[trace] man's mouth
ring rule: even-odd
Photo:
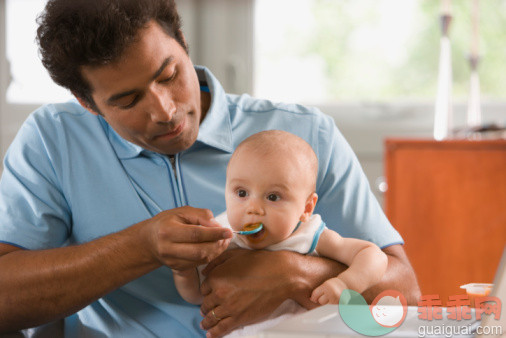
[[[155,136],[154,139],[159,140],[169,140],[178,136],[179,135],[180,135],[184,128],[186,123],[186,119],[183,119],[183,121],[173,129],[170,131],[166,133],[160,134]]]

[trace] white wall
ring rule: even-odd
[[[4,139],[6,122],[5,119],[6,114],[5,111],[5,94],[9,79],[8,78],[8,68],[6,62],[5,57],[0,57],[0,154],[3,160],[5,149],[4,149],[8,142]],[[6,53],[5,47],[6,43],[5,24],[5,19],[4,15],[5,11],[5,2],[2,0],[0,0],[0,55],[5,55]],[[2,169],[2,165],[0,165],[0,172]]]
[[[9,104],[6,100],[6,94],[10,81],[11,77],[9,69],[9,64],[6,58],[6,39],[5,0],[0,0],[0,155],[3,160],[5,152],[12,141],[22,123],[26,118],[30,112],[36,109],[37,105],[29,105]],[[0,164],[0,173],[4,165]]]
[[[190,47],[190,55],[194,63],[204,65],[210,69],[221,82],[227,92],[240,93],[252,93],[253,49],[253,12],[254,0],[175,0],[183,20],[183,30]]]

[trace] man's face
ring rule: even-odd
[[[100,112],[113,129],[125,139],[146,149],[163,154],[175,154],[190,147],[196,140],[200,123],[208,107],[209,97],[207,93],[201,97],[198,79],[191,60],[179,43],[171,37],[155,22],[151,22],[146,28],[139,31],[137,38],[124,52],[120,60],[111,64],[95,67],[83,66],[82,73],[92,87],[92,96],[99,111],[91,111],[96,114]]]

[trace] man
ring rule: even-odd
[[[33,113],[24,124],[6,155],[0,189],[0,332],[7,332],[52,322],[64,318],[63,329],[66,336],[198,336],[204,334],[199,325],[211,336],[220,336],[242,325],[261,320],[289,297],[309,308],[316,306],[309,299],[311,289],[347,267],[321,258],[307,257],[290,252],[230,251],[214,259],[231,236],[230,231],[216,225],[211,218],[225,209],[224,193],[226,164],[238,143],[255,132],[268,129],[285,129],[302,137],[312,145],[319,158],[318,194],[321,198],[317,209],[329,226],[347,237],[357,237],[376,242],[389,257],[388,270],[381,283],[363,294],[369,301],[383,289],[400,289],[411,303],[416,302],[419,292],[413,272],[401,246],[402,239],[389,224],[373,196],[357,160],[330,118],[314,109],[291,105],[279,105],[245,96],[228,96],[208,69],[192,65],[173,1],[163,0],[51,0],[39,22],[38,37],[43,62],[55,82],[71,90],[77,101],[45,106]],[[204,301],[200,309],[183,301],[174,288],[171,271],[185,269],[211,261],[202,290]]]

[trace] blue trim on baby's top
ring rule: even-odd
[[[294,230],[293,229],[292,234],[298,229],[302,222],[300,221],[299,221],[296,226]]]
[[[313,239],[313,241],[309,250],[306,254],[308,254],[312,253],[315,249],[317,245],[319,238],[326,226],[325,222],[322,221],[319,227],[315,233]]]

